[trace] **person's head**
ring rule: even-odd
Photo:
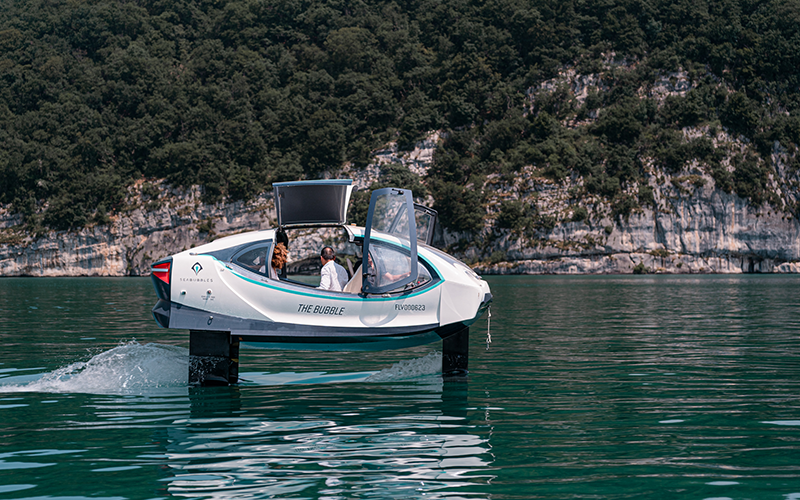
[[[320,256],[324,264],[330,261],[335,259],[335,252],[331,247],[327,246],[321,250]]]
[[[288,257],[288,252],[285,245],[282,243],[277,243],[273,251],[273,254],[271,262],[274,269],[282,269],[286,262]]]

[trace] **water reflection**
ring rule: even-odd
[[[430,498],[447,497],[447,489],[458,488],[461,495],[469,494],[468,486],[486,483],[493,477],[491,449],[485,425],[471,422],[467,416],[466,384],[460,383],[439,383],[440,391],[429,391],[432,384],[422,381],[418,384],[338,386],[336,390],[322,390],[318,387],[289,394],[268,388],[225,388],[212,392],[205,388],[190,389],[191,417],[175,422],[169,429],[165,451],[172,476],[164,479],[171,495],[185,497],[224,498],[267,498],[296,495],[302,492],[314,498],[351,498],[355,496],[376,496],[382,498],[415,498],[425,494]]]
[[[490,350],[484,345],[485,319],[473,327],[469,381],[462,384],[433,375],[441,362],[431,346],[376,353],[243,352],[242,376],[249,380],[237,388],[186,388],[186,334],[157,329],[149,313],[153,292],[148,281],[36,280],[3,282],[0,304],[7,321],[0,328],[4,355],[0,367],[0,498],[217,498],[421,498],[563,499],[580,498],[800,498],[800,410],[797,395],[800,390],[800,276],[744,277],[490,277],[494,299]],[[119,310],[105,310],[106,301]]]

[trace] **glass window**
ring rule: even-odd
[[[425,265],[420,261],[418,267],[418,277],[414,284],[415,287],[422,286],[433,280],[431,274]]]
[[[430,208],[415,204],[415,213],[417,240],[429,245],[432,243],[436,222],[438,216],[436,211]]]
[[[367,293],[381,293],[396,289],[415,281],[418,275],[416,229],[415,219],[409,218],[413,213],[412,191],[394,188],[384,188],[372,192],[367,219],[367,225],[364,241],[364,253],[375,259],[374,266],[365,268],[365,274],[369,275],[362,285],[362,290]],[[398,249],[394,251],[395,255],[383,254],[384,250],[378,249],[373,252],[373,247],[390,248],[377,240],[373,241],[373,230],[394,235],[405,241],[404,245],[408,245],[404,253]]]
[[[403,286],[394,287],[408,277],[411,272],[411,260],[407,250],[373,241],[373,245],[370,250],[370,264],[367,270],[368,280],[375,286],[394,291],[404,288]],[[406,288],[421,286],[431,281],[432,277],[429,270],[420,262],[417,267],[418,277],[412,283],[404,284]]]
[[[377,198],[374,208],[372,223],[372,229],[408,239],[409,231],[406,201],[404,197],[395,195],[384,195]]]
[[[271,247],[269,244],[263,244],[257,246],[248,248],[234,258],[235,263],[253,272],[266,276],[268,275],[268,269],[266,265]]]

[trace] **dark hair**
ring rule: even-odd
[[[330,247],[327,246],[322,249],[320,254],[322,258],[328,261],[335,259],[335,251]]]

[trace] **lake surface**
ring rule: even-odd
[[[470,376],[465,380],[441,380],[439,343],[406,350],[369,353],[333,353],[255,350],[242,352],[238,387],[187,388],[188,333],[158,328],[149,313],[156,299],[148,278],[0,279],[0,499],[296,498],[325,499],[482,499],[581,498],[800,499],[800,276],[742,276],[488,277],[495,299],[491,312],[491,343],[487,343],[486,316],[471,331]]]

